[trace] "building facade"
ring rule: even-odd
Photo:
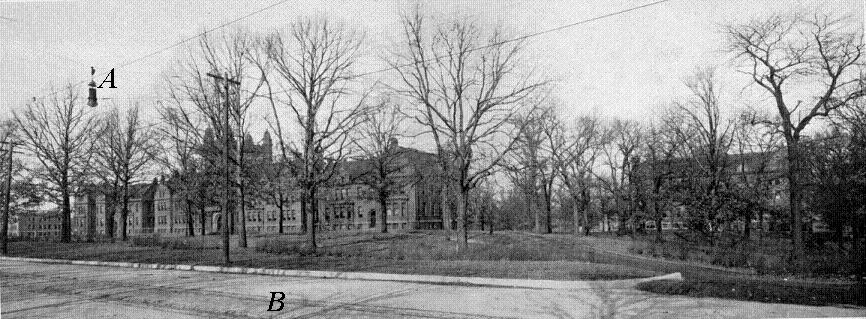
[[[35,240],[55,240],[60,238],[61,234],[61,212],[57,209],[52,209],[48,210],[32,210],[21,212],[17,215],[18,230],[20,238]]]
[[[772,213],[787,210],[788,196],[785,157],[781,152],[764,152],[762,153],[729,154],[720,160],[722,181],[721,186],[732,194],[736,194],[744,202],[755,203],[749,209],[751,214],[750,227],[766,230],[775,230],[787,227],[787,222],[772,223]],[[696,159],[676,158],[662,161],[640,163],[638,170],[640,188],[645,191],[644,198],[651,198],[655,195],[648,193],[656,186],[652,183],[660,183],[660,195],[668,197],[667,202],[660,206],[664,216],[661,220],[661,231],[688,229],[688,208],[677,201],[675,192],[682,191],[690,184],[707,182],[710,177],[705,176]],[[646,214],[649,218],[641,223],[645,229],[655,231],[657,226],[648,206]],[[716,225],[734,230],[743,230],[746,221],[736,220],[726,225]]]
[[[340,172],[326,185],[320,189],[317,195],[317,229],[321,231],[363,231],[379,229],[380,223],[380,214],[386,214],[389,230],[398,231],[416,229],[443,229],[441,187],[437,181],[438,167],[435,161],[435,155],[409,148],[400,147],[401,151],[397,163],[400,168],[396,175],[399,187],[390,193],[384,212],[380,207],[375,191],[365,183],[364,175],[371,173],[369,163],[363,160],[346,162],[340,165]],[[162,236],[189,236],[188,218],[192,218],[194,235],[219,233],[223,224],[221,207],[212,203],[203,207],[186,201],[180,192],[173,189],[171,181],[164,178],[148,183],[131,185],[127,226],[127,235],[132,236],[155,234]],[[296,233],[302,231],[301,200],[301,190],[296,188],[286,192],[281,213],[272,189],[266,189],[255,182],[249,188],[260,187],[244,201],[245,223],[247,234],[263,234]],[[73,231],[79,239],[106,236],[106,212],[114,214],[115,237],[121,237],[120,204],[113,205],[109,199],[94,186],[83,191],[75,198]],[[266,133],[257,145],[248,134],[245,138],[245,157],[256,165],[274,165],[270,136]],[[232,223],[236,231],[240,225],[238,213]]]

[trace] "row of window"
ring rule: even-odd
[[[247,221],[252,222],[275,221],[279,220],[279,213],[275,211],[266,212],[263,217],[262,211],[254,211],[252,212],[248,212]],[[291,210],[287,211],[284,211],[283,221],[294,220],[297,218],[295,210]]]
[[[187,222],[186,215],[175,215],[177,216],[173,216],[173,218],[172,222],[175,224],[184,224]],[[168,216],[157,216],[156,221],[157,225],[164,225],[168,224]]]
[[[355,213],[355,208],[354,204],[350,203],[351,204],[330,205],[325,207],[324,218],[326,222],[332,219],[348,219],[352,218],[353,211]],[[360,212],[360,207],[356,213],[357,218],[363,218],[363,214]]]
[[[32,224],[28,224],[27,230],[41,230],[56,229],[60,229],[60,225],[58,224],[35,224],[37,225]]]

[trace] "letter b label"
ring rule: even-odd
[[[269,305],[269,307],[267,311],[280,311],[283,309],[284,305],[285,304],[281,301],[285,298],[285,294],[282,292],[270,292],[271,294],[271,299]],[[279,307],[275,309],[274,308],[274,302],[279,303]],[[279,298],[277,298],[278,293],[279,294]]]

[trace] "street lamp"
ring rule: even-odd
[[[96,107],[98,104],[97,100],[96,87],[95,80],[94,82],[93,77],[95,73],[95,68],[91,66],[91,80],[88,86],[89,86],[88,102],[87,104],[91,107]]]

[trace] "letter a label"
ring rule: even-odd
[[[113,67],[111,70],[103,81],[97,88],[102,88],[105,83],[109,83],[109,87],[107,88],[117,88],[114,83],[114,73],[115,69]]]

